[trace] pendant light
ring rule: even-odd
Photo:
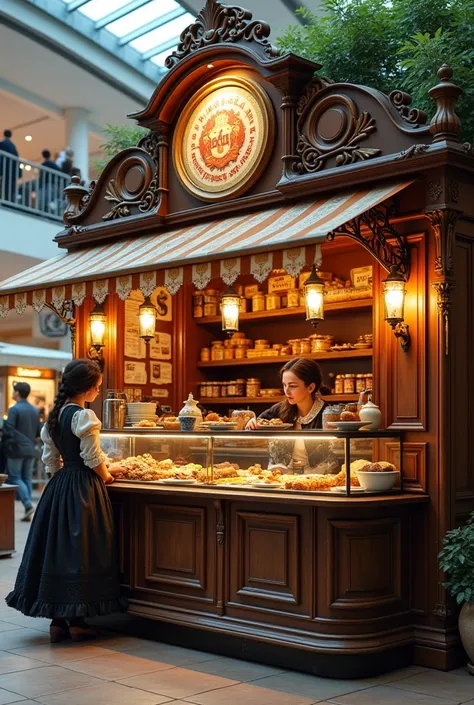
[[[324,281],[318,276],[316,267],[313,263],[310,275],[304,284],[304,296],[306,312],[306,320],[310,322],[315,329],[319,322],[324,320]]]
[[[151,301],[149,296],[147,296],[144,301],[139,307],[139,335],[148,345],[155,336],[156,324],[156,309]]]
[[[239,330],[240,295],[230,286],[221,297],[221,306],[222,330],[228,333],[229,335]]]
[[[103,349],[105,346],[105,336],[107,324],[107,317],[102,304],[96,304],[94,308],[89,315],[89,326],[91,346],[88,352],[88,358],[96,361],[103,372],[104,364]]]

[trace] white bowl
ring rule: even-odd
[[[398,479],[399,471],[373,472],[361,471],[357,470],[356,473],[360,483],[361,487],[368,491],[386,491],[392,489]]]

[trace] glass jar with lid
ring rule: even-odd
[[[355,374],[351,373],[344,375],[344,394],[354,394],[356,386],[355,382],[356,382]]]
[[[236,409],[232,411],[231,417],[231,421],[238,424],[235,430],[244,430],[249,420],[257,418],[256,417],[255,413],[249,409]]]
[[[246,397],[258,397],[260,393],[261,385],[261,380],[258,378],[248,378],[246,386]]]
[[[340,374],[337,374],[335,378],[335,394],[340,395],[344,393],[344,376]]]
[[[211,351],[211,360],[216,361],[220,361],[224,359],[224,343],[221,341],[213,341]]]
[[[265,297],[263,293],[262,292],[258,292],[252,296],[252,311],[255,312],[264,311],[265,309]]]
[[[288,290],[287,297],[287,307],[290,308],[295,308],[299,307],[300,303],[299,298],[299,290],[295,288],[296,289],[292,289]]]
[[[341,407],[338,405],[329,405],[323,410],[322,417],[322,428],[326,430],[332,429],[331,428],[328,423],[335,421],[339,421],[341,413]]]
[[[210,361],[211,357],[211,351],[209,347],[206,347],[201,349],[200,354],[200,360],[204,362],[205,361]]]
[[[360,373],[356,375],[356,393],[358,393],[363,392],[366,388],[366,375]]]
[[[265,295],[265,299],[266,305],[265,303],[266,310],[273,310],[280,309],[281,303],[281,299],[280,295],[273,293]]]
[[[244,397],[246,393],[246,380],[241,378],[236,380],[236,396],[240,397]]]

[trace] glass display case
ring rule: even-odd
[[[108,456],[110,465],[119,465],[121,469],[116,475],[116,482],[148,483],[163,485],[184,485],[241,490],[328,494],[338,493],[348,496],[376,493],[401,492],[403,488],[403,440],[401,432],[389,431],[328,432],[320,430],[308,431],[206,431],[188,432],[133,428],[101,432],[101,446]]]

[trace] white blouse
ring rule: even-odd
[[[80,455],[85,464],[91,469],[96,467],[102,463],[107,461],[107,455],[100,449],[100,442],[99,433],[101,429],[101,422],[92,410],[88,409],[80,409],[73,414],[71,425],[71,430],[74,435],[80,439]],[[47,471],[52,474],[61,469],[63,462],[59,451],[56,447],[49,434],[47,424],[44,424],[41,433],[41,439],[44,444],[42,456],[42,460],[46,467]],[[66,404],[61,410],[60,415],[65,408],[70,405]]]

